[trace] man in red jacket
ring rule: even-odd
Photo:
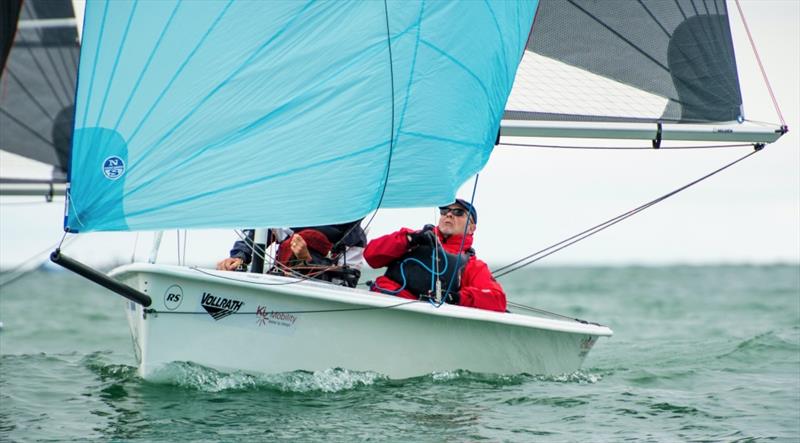
[[[501,286],[492,276],[486,264],[476,258],[471,246],[477,221],[477,210],[468,202],[458,198],[454,203],[440,208],[440,217],[438,226],[427,225],[424,229],[417,231],[406,228],[370,241],[364,251],[364,258],[372,268],[388,267],[386,273],[375,281],[371,290],[411,299],[437,298],[437,294],[447,303],[502,312],[506,312],[506,296]]]

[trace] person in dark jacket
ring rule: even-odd
[[[354,287],[359,277],[363,249],[366,243],[366,234],[360,225],[361,219],[353,222],[331,225],[271,230],[267,244],[257,245],[257,250],[263,250],[275,241],[279,243],[272,272],[279,273],[298,272],[308,274],[313,273],[315,277],[330,281],[334,277],[342,277],[336,273],[344,267],[355,273],[355,279],[349,279],[346,285]],[[217,263],[217,270],[243,270],[253,259],[253,230],[245,230],[244,232],[248,239],[235,242],[229,257]],[[319,272],[323,268],[331,268],[331,271]]]
[[[439,296],[441,301],[458,305],[502,312],[506,312],[506,296],[501,286],[493,277],[487,265],[476,257],[472,246],[477,220],[477,212],[473,205],[462,199],[457,199],[454,203],[440,208],[440,218],[437,227],[429,225],[419,231],[406,228],[370,241],[364,251],[364,258],[372,268],[388,267],[386,273],[378,278],[372,286],[372,290],[410,299],[429,299]]]

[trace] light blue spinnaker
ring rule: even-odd
[[[502,113],[530,30],[537,2],[495,1],[445,2],[406,1],[262,2],[116,1],[87,1],[80,63],[66,228],[73,232],[181,228],[314,225],[358,219],[378,207],[411,207],[443,204],[453,199],[458,186],[483,167],[493,147]],[[390,171],[381,202],[387,167]]]

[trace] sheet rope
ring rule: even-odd
[[[755,154],[763,149],[764,144],[756,144],[753,151],[679,188],[640,206],[601,223],[563,240],[499,268],[492,271],[494,277],[499,278],[536,262],[597,233],[626,219],[700,182],[705,180]]]

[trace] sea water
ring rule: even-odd
[[[379,374],[338,368],[264,376],[219,372],[188,363],[172,364],[167,383],[150,383],[138,378],[121,298],[66,272],[38,271],[0,288],[0,441],[262,441],[273,440],[314,441],[633,441],[800,441],[800,265],[718,266],[532,268],[514,273],[501,280],[512,301],[611,326],[616,336],[598,341],[579,372],[554,376],[530,374],[484,374],[461,371],[435,373],[396,381]],[[443,340],[441,347],[457,345]]]

